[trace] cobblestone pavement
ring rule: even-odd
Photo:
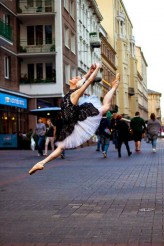
[[[117,153],[112,144],[110,145],[108,157],[104,159],[101,152],[96,152],[96,146],[85,147],[66,151],[66,159],[58,159],[48,164],[43,171],[39,171],[32,176],[28,175],[28,170],[42,157],[37,157],[36,151],[22,150],[0,150],[0,246],[45,246],[89,246],[93,245],[114,246],[164,246],[164,139],[158,140],[158,148],[157,153],[152,153],[150,144],[142,142],[142,153],[134,153],[134,143],[130,142],[131,148],[133,152],[132,156],[128,157],[124,145],[122,149],[122,158],[117,158]]]

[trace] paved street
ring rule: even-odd
[[[28,175],[28,170],[42,157],[37,157],[37,152],[28,150],[0,150],[0,246],[24,245],[55,246],[61,245],[70,246],[84,246],[99,245],[121,246],[125,245],[142,246],[155,246],[164,245],[164,138],[158,141],[158,149],[157,153],[152,153],[150,144],[143,142],[143,148],[141,153],[134,153],[134,142],[130,143],[133,155],[128,158],[124,145],[122,149],[122,158],[119,159],[112,143],[110,146],[108,158],[104,160],[101,153],[95,151],[97,146],[92,146],[66,151],[66,159],[63,160],[59,158],[46,166],[44,170],[38,172],[32,176]]]

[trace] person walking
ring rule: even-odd
[[[44,125],[43,120],[42,118],[38,118],[38,123],[36,125],[34,134],[35,133],[37,137],[38,154],[38,156],[43,156],[43,151],[45,138],[46,128],[45,123]]]
[[[48,152],[48,147],[50,141],[51,146],[51,150],[54,151],[54,143],[56,131],[56,127],[52,124],[51,119],[47,119],[47,123],[46,134],[45,149],[45,151],[44,155],[47,156]]]
[[[161,125],[158,119],[156,119],[156,117],[154,113],[151,113],[150,118],[150,119],[147,124],[147,130],[149,134],[152,146],[152,152],[156,152],[157,143],[158,133],[160,132],[161,126]]]
[[[117,134],[118,150],[118,157],[121,158],[121,149],[122,143],[124,143],[126,147],[128,155],[129,156],[133,153],[130,151],[129,142],[128,144],[129,134],[129,127],[125,121],[123,120],[122,119],[122,115],[118,115],[117,118],[117,125],[115,126],[118,134]]]
[[[135,113],[135,117],[132,118],[130,122],[130,128],[132,129],[134,142],[135,142],[135,150],[136,152],[140,152],[141,150],[141,145],[142,135],[146,128],[144,119],[140,117],[140,113],[138,111]]]
[[[106,116],[107,115],[103,116],[100,122],[100,124],[98,128],[98,129],[100,140],[102,151],[104,158],[108,157],[107,156],[107,154],[110,142],[110,138],[111,134],[110,129],[110,123],[109,118],[108,120]]]
[[[47,157],[43,161],[39,162],[32,167],[29,172],[30,175],[34,173],[38,170],[42,170],[45,164],[61,155],[62,151],[66,148],[74,148],[82,144],[91,138],[94,134],[99,125],[101,119],[104,114],[109,110],[111,103],[112,98],[119,84],[120,76],[119,74],[116,75],[116,79],[112,82],[112,87],[108,93],[105,96],[103,100],[103,105],[100,104],[98,97],[94,96],[87,97],[87,101],[81,101],[80,103],[80,98],[88,87],[93,83],[98,73],[101,66],[98,63],[91,66],[87,74],[82,78],[78,76],[73,78],[69,80],[70,85],[70,89],[68,93],[64,96],[63,102],[61,106],[62,118],[63,123],[62,124],[62,128],[59,135],[58,140],[56,143],[57,148]]]

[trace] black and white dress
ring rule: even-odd
[[[101,118],[102,118],[101,109],[102,106],[97,96],[84,96],[79,99],[79,101],[78,105],[73,105],[70,99],[71,94],[77,89],[73,89],[68,92],[65,96],[63,102],[61,106],[62,116],[62,124],[61,129],[59,135],[57,139],[56,145],[61,147],[64,148],[73,148],[78,146],[82,144],[91,138],[94,134],[99,125]]]

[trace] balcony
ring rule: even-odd
[[[24,40],[20,40],[20,44],[18,48],[18,50],[19,56],[23,55],[27,56],[25,55],[46,54],[50,54],[54,55],[56,53],[55,50],[55,40],[39,40],[33,41],[35,40],[30,41]]]
[[[25,75],[24,73],[24,76],[22,73],[20,80],[20,84],[39,84],[52,83],[56,83],[56,74],[50,78],[40,79],[42,78],[35,78],[37,79],[33,78],[29,78],[26,73]]]
[[[12,30],[11,26],[8,25],[1,20],[0,21],[0,45],[3,45],[12,44]]]
[[[54,13],[54,1],[52,0],[35,0],[31,1],[25,0],[18,0],[17,3],[17,13],[20,15],[31,15],[36,14],[40,15],[41,14],[45,14]]]
[[[130,97],[131,96],[135,95],[135,92],[133,87],[129,87],[128,89],[128,93]]]
[[[101,47],[101,43],[99,38],[99,34],[96,32],[92,32],[88,35],[90,35],[90,44],[92,49],[96,48],[100,48]]]
[[[125,16],[123,12],[119,11],[117,13],[117,19],[122,22],[126,21],[125,20]]]
[[[135,38],[132,34],[129,38],[130,43],[131,43],[135,44]]]

